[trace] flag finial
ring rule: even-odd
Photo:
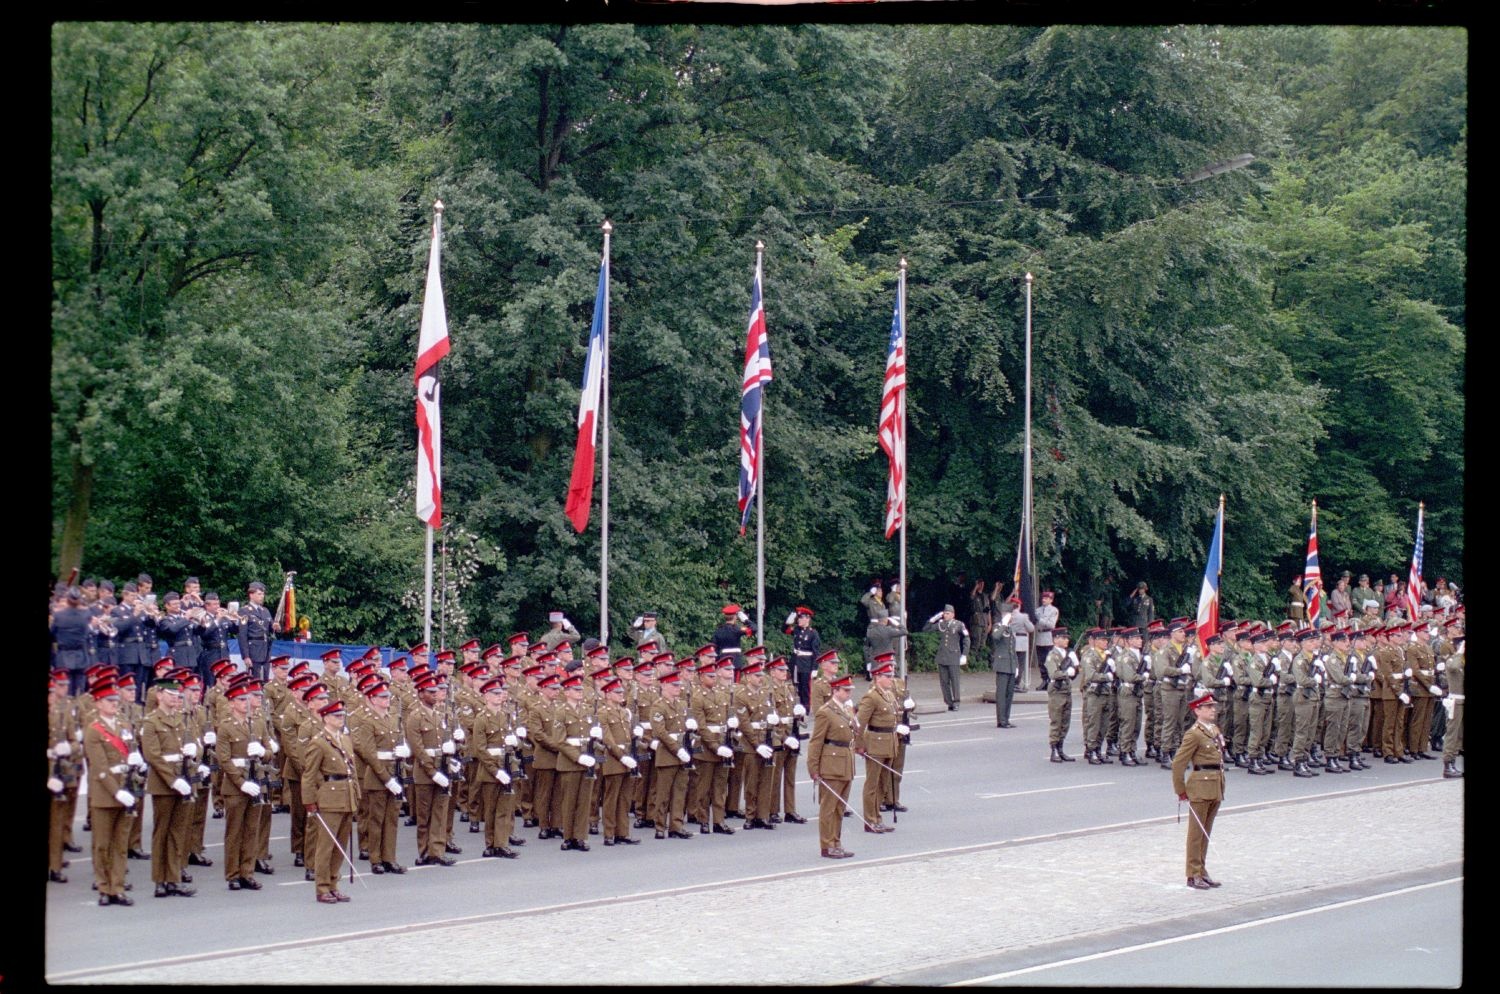
[[[1028,271],[1025,275],[1025,280],[1028,285],[1032,284],[1034,280],[1033,274]]]
[[[606,218],[601,225],[601,229],[605,234],[609,234],[613,231],[611,222]]]
[[[444,205],[440,199],[434,201],[434,209],[435,213],[440,214],[444,211]]]
[[[908,269],[908,264],[907,259],[903,256],[900,260],[899,265],[899,269],[903,271],[903,272]]]
[[[755,245],[756,252],[762,252],[764,249],[764,242],[758,239]]]

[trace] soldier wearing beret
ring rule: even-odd
[[[922,631],[936,631],[940,633],[939,643],[935,655],[944,701],[950,711],[958,709],[961,700],[960,681],[960,669],[967,664],[967,655],[970,643],[970,634],[966,626],[956,618],[953,605],[945,604],[942,611],[929,618]]]
[[[1072,707],[1072,680],[1078,676],[1079,662],[1077,655],[1070,650],[1070,632],[1065,626],[1053,629],[1053,647],[1044,663],[1044,668],[1049,678],[1047,683],[1050,756],[1051,762],[1071,762],[1076,761],[1063,751],[1063,743],[1070,727]]]
[[[1189,802],[1191,817],[1188,827],[1186,862],[1187,886],[1196,889],[1207,889],[1220,886],[1206,871],[1206,853],[1216,814],[1224,798],[1225,782],[1223,767],[1224,741],[1215,722],[1217,709],[1211,694],[1204,694],[1189,704],[1197,721],[1185,732],[1171,764],[1173,788],[1179,800]]]

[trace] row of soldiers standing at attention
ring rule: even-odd
[[[837,652],[820,652],[804,704],[785,658],[768,659],[764,647],[723,652],[712,643],[679,660],[658,649],[658,636],[642,630],[634,655],[610,661],[608,648],[587,639],[582,659],[573,658],[576,629],[556,614],[551,631],[533,643],[525,632],[482,651],[477,640],[433,654],[421,643],[381,669],[378,649],[349,660],[337,649],[324,653],[320,675],[304,660],[270,657],[265,681],[222,658],[210,664],[211,687],[169,655],[155,662],[151,689],[137,705],[133,674],[103,663],[87,669],[85,694],[69,695],[69,671],[56,668],[49,681],[49,878],[63,884],[79,785],[86,778],[99,904],[127,904],[126,859],[150,859],[156,897],[194,896],[189,865],[212,866],[202,843],[207,817],[225,819],[224,877],[229,891],[259,890],[258,876],[274,873],[269,845],[272,813],[291,814],[290,848],[322,904],[347,902],[338,882],[344,863],[357,852],[375,874],[405,873],[394,852],[400,818],[417,831],[418,865],[453,866],[456,820],[485,835],[484,857],[516,858],[517,822],[572,851],[588,851],[587,835],[602,835],[604,846],[637,844],[630,827],[654,829],[656,838],[686,839],[694,823],[702,834],[733,834],[730,817],[755,830],[805,822],[796,805],[797,759],[806,744],[823,811],[847,802],[843,749],[867,756],[863,821],[869,832],[887,832],[882,811],[901,812],[900,785],[913,702],[887,664],[856,712],[835,690],[841,664]],[[141,845],[142,805],[151,796],[154,827],[149,853]],[[822,817],[819,838],[825,856],[851,855],[841,847]],[[799,607],[792,625],[806,632],[812,611]],[[806,729],[826,709],[822,737]],[[840,721],[859,728],[858,736],[840,736]]]
[[[1429,750],[1441,751],[1445,778],[1463,777],[1456,760],[1462,747],[1464,692],[1464,617],[1458,614],[1415,624],[1301,628],[1289,621],[1274,627],[1256,621],[1224,622],[1200,652],[1192,620],[1155,621],[1147,628],[1089,629],[1080,650],[1073,648],[1066,628],[1054,629],[1054,647],[1042,664],[1048,693],[1051,761],[1072,762],[1063,745],[1071,723],[1073,686],[1081,692],[1084,756],[1090,764],[1144,765],[1153,758],[1168,770],[1185,729],[1193,724],[1185,702],[1202,693],[1212,694],[1233,765],[1257,776],[1289,770],[1299,777],[1366,769],[1363,752],[1390,764],[1437,759]],[[1136,755],[1144,737],[1144,760]]]

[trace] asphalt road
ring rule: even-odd
[[[922,715],[908,759],[903,798],[910,808],[890,835],[866,835],[856,819],[844,819],[844,845],[858,854],[845,862],[819,859],[815,807],[804,769],[798,802],[808,825],[659,842],[647,836],[642,845],[566,852],[532,837],[516,861],[480,859],[481,840],[458,821],[454,840],[466,850],[455,868],[417,867],[401,877],[365,875],[350,888],[351,904],[318,906],[287,848],[288,815],[274,816],[272,850],[277,871],[259,892],[227,892],[220,867],[194,868],[197,897],[152,899],[148,863],[130,862],[135,908],[95,906],[88,850],[72,859],[69,884],[46,887],[44,975],[56,983],[352,981],[439,982],[444,971],[421,973],[435,943],[464,942],[469,929],[498,943],[491,975],[479,959],[448,979],[473,982],[565,982],[578,971],[601,982],[723,982],[739,965],[764,959],[763,932],[785,936],[788,962],[762,982],[879,981],[944,964],[1117,931],[1135,907],[1170,922],[1202,905],[1238,904],[1245,914],[1271,915],[1253,902],[1275,898],[1261,876],[1264,826],[1288,825],[1287,865],[1321,851],[1288,826],[1327,823],[1325,837],[1344,848],[1331,880],[1299,881],[1296,892],[1315,903],[1319,886],[1382,885],[1414,867],[1395,850],[1348,853],[1395,811],[1442,813],[1445,828],[1426,863],[1449,878],[1461,875],[1463,783],[1442,781],[1440,763],[1421,763],[1307,780],[1232,771],[1209,865],[1226,886],[1207,900],[1182,887],[1182,827],[1166,770],[1047,762],[1045,706],[1017,704],[1014,730],[996,730],[991,706],[966,704],[960,711]],[[816,941],[800,961],[787,922],[814,923],[883,921],[913,943],[880,964],[853,963],[822,971]],[[992,900],[1025,899],[1036,926],[1031,935],[997,939],[981,918],[995,873],[1006,881]],[[928,934],[913,924],[924,908],[936,915],[974,901],[973,921]],[[1404,920],[1397,898],[1357,905],[1372,930]],[[572,937],[565,947],[527,961],[539,933]],[[640,946],[639,935],[674,921],[687,931]],[[415,856],[414,829],[403,828],[398,858],[410,866]],[[1301,979],[1300,984],[1338,983],[1327,962]],[[208,821],[209,854],[218,857],[223,821]],[[1111,918],[1085,913],[1112,900],[1126,902]],[[1027,974],[1019,984],[1089,983]],[[1361,927],[1316,927],[1320,942]],[[937,689],[913,680],[918,701],[937,699]],[[606,965],[624,956],[632,966],[613,980]],[[704,961],[696,946],[711,933],[717,950]],[[839,902],[830,920],[823,896]],[[1444,949],[1457,948],[1457,922]],[[847,905],[843,894],[867,894]]]

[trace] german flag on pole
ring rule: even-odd
[[[277,603],[277,607],[273,621],[273,629],[278,632],[285,633],[294,633],[297,628],[297,617],[294,585],[293,581],[296,571],[287,571],[285,575],[284,586]]]

